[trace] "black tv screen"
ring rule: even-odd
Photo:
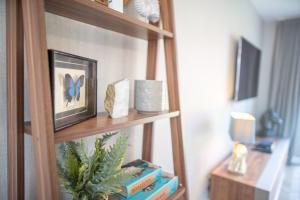
[[[237,52],[236,62],[235,81],[234,96],[234,100],[238,101],[250,98],[256,97],[257,95],[258,88],[259,74],[260,56],[261,54],[260,50],[253,45],[245,39],[241,38],[238,43]]]

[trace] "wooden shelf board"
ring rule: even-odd
[[[160,119],[166,118],[170,118],[179,116],[179,111],[170,112],[166,111],[160,113],[154,114],[140,114],[133,110],[132,109],[127,117],[115,119],[111,119],[105,112],[100,113],[95,117],[59,131],[55,133],[55,143],[59,143],[67,141],[81,138],[107,132],[138,125],[153,122]],[[31,126],[30,122],[25,122],[24,129],[26,134],[31,134]]]
[[[107,7],[95,2],[88,0],[45,0],[46,11],[48,12],[65,17],[88,24],[100,27],[105,29],[123,34],[134,37],[144,39],[156,39],[165,37],[172,38],[174,34],[150,24],[144,22],[135,18],[113,10]]]
[[[170,197],[169,196],[168,200],[176,200],[180,199],[184,195],[186,191],[184,187],[180,186],[179,186],[178,190]]]

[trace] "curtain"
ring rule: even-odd
[[[291,144],[289,157],[289,161],[291,161],[292,157],[300,154],[295,147],[300,145],[300,141],[295,140],[300,138],[300,68],[300,19],[294,19],[281,22],[278,23],[275,44],[273,59],[272,74],[269,101],[270,108],[277,112],[285,121],[278,132],[278,136],[283,137],[291,137]]]

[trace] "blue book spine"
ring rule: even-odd
[[[145,161],[139,160],[133,161],[135,162],[130,163],[123,168],[132,168],[132,167],[137,171],[133,178],[127,181],[123,184],[122,191],[120,194],[127,198],[131,197],[143,189],[147,187],[160,179],[162,175],[162,172],[161,168]]]
[[[164,200],[171,196],[171,195],[177,191],[178,187],[178,177],[172,177],[172,178],[168,176],[163,176],[161,179],[147,187],[142,190],[135,195],[129,198],[124,197],[120,195],[118,195],[117,199],[122,200]]]

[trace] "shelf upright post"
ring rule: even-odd
[[[164,38],[165,58],[168,89],[169,105],[169,111],[180,110],[180,100],[178,80],[177,56],[176,37],[174,19],[174,15],[173,0],[160,0],[161,8],[161,12],[163,27],[164,29],[173,33],[173,38]],[[179,116],[174,118],[170,119],[171,129],[172,149],[173,153],[174,173],[178,176],[180,184],[187,189],[187,184],[185,170],[185,164],[183,144],[182,134],[181,117]],[[184,194],[183,199],[188,200],[188,190]]]
[[[24,60],[23,54],[24,50],[23,41],[23,30],[22,15],[21,0],[6,0],[6,32],[7,60],[7,123],[8,165],[8,200],[24,200],[24,133],[23,129],[24,117]]]
[[[147,55],[148,53],[147,59],[147,63],[146,80],[155,80],[156,76],[157,62],[158,39],[149,38],[148,41],[148,46]],[[145,124],[144,123],[143,143],[142,159],[147,161],[152,162],[153,146],[153,122]],[[159,25],[157,24],[152,24],[157,26]]]
[[[43,200],[58,200],[58,181],[56,167],[56,159],[54,137],[54,133],[52,113],[52,107],[50,83],[50,79],[47,48],[46,38],[45,17],[45,4],[44,0],[22,0],[25,40],[25,44],[27,57],[29,89],[31,118],[32,138],[34,146],[36,165],[37,185],[38,199]]]

